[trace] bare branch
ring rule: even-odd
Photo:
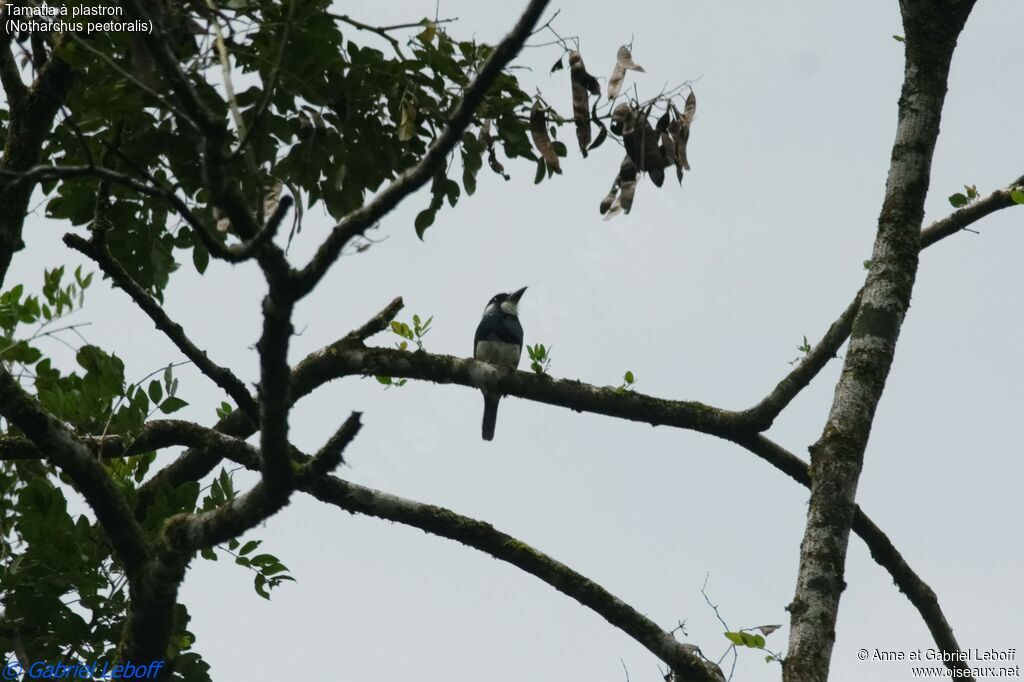
[[[926,248],[937,242],[962,230],[995,211],[1016,205],[1010,194],[1011,189],[1024,187],[1024,175],[1005,188],[994,192],[984,198],[974,201],[945,218],[934,223],[922,231],[920,238],[921,248]]]
[[[836,354],[851,332],[854,318],[860,306],[861,295],[859,291],[847,308],[829,328],[824,336],[789,374],[759,403],[745,412],[750,419],[759,425],[759,430],[767,430],[774,420]]]
[[[320,450],[306,463],[307,470],[302,474],[314,477],[321,477],[331,472],[344,462],[343,452],[358,433],[362,426],[360,421],[361,413],[353,412],[350,416]]]
[[[387,306],[365,324],[361,327],[351,332],[343,338],[342,343],[363,342],[370,337],[387,329],[390,323],[404,306],[403,298],[397,297],[390,302]]]
[[[759,403],[744,413],[759,426],[759,430],[766,430],[774,420],[836,354],[851,332],[855,315],[860,305],[861,292],[854,299],[840,316],[830,327],[824,336],[797,366]],[[1008,186],[972,203],[933,223],[920,233],[920,248],[924,249],[964,229],[998,210],[1016,205],[1010,194],[1011,189],[1024,187],[1024,175]]]
[[[505,370],[484,362],[452,356],[384,348],[370,348],[343,340],[310,355],[296,366],[295,375],[303,376],[308,365],[316,365],[319,381],[353,375],[379,375],[457,384],[478,389],[483,388],[534,401],[653,425],[664,425],[693,430],[722,437],[751,431],[751,425],[742,414],[693,401],[681,401],[658,398],[631,391],[623,393],[612,387],[600,387],[573,380],[555,379],[530,372]],[[293,399],[297,400],[306,393],[302,383],[293,381]]]
[[[417,165],[405,172],[369,203],[349,214],[337,224],[309,263],[298,274],[293,292],[297,298],[310,292],[331,266],[351,239],[361,234],[400,203],[404,198],[424,185],[444,162],[472,121],[473,115],[493,83],[505,67],[518,53],[549,0],[531,0],[514,28],[496,47],[475,78],[466,89],[463,98],[453,112],[446,128],[430,147]]]
[[[963,669],[967,666],[956,654],[961,651],[959,645],[933,590],[906,562],[888,537],[861,509],[859,505],[855,505],[852,529],[866,544],[874,560],[889,573],[897,587],[914,605],[931,633],[934,641],[941,650],[951,654],[946,665],[952,669]],[[811,488],[810,468],[803,460],[763,435],[759,434],[734,441],[786,474],[805,487]]]
[[[648,618],[595,583],[565,565],[485,523],[437,506],[419,503],[348,482],[333,476],[314,476],[310,465],[308,474],[298,480],[299,488],[322,501],[347,511],[371,516],[419,528],[429,533],[454,540],[507,562],[540,579],[602,616],[610,623],[629,635],[676,671],[679,680],[723,681],[706,663]],[[250,452],[247,459],[237,461],[251,469],[259,469],[259,463],[253,459],[254,452]]]
[[[154,323],[178,348],[188,358],[207,376],[219,386],[244,410],[254,419],[258,419],[258,407],[245,385],[228,369],[218,365],[208,358],[207,353],[196,346],[187,335],[181,325],[171,320],[161,306],[132,279],[111,254],[100,231],[95,231],[90,241],[71,233],[64,235],[64,243],[92,259],[115,284],[128,294],[138,307],[146,313]]]

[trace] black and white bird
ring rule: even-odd
[[[523,288],[510,294],[500,293],[491,298],[485,309],[474,338],[474,359],[505,368],[516,368],[520,360],[523,346],[523,331],[518,318],[518,303],[527,287]],[[484,409],[482,427],[482,439],[489,441],[493,439],[500,393],[484,390]]]

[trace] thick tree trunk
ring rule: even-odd
[[[974,0],[903,0],[901,4],[905,34],[905,77],[899,102],[897,129],[871,265],[831,410],[821,438],[810,448],[812,488],[795,596],[791,604],[791,638],[782,678],[787,682],[821,682],[827,679],[843,579],[847,546],[855,508],[855,495],[873,419],[891,365],[899,332],[909,304],[917,267],[923,211],[952,54]]]

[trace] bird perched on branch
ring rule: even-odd
[[[523,346],[523,331],[518,318],[518,303],[527,286],[510,294],[500,293],[491,298],[485,309],[474,338],[474,358],[504,368],[516,368],[520,360]],[[482,439],[489,441],[493,439],[495,429],[497,410],[501,394],[492,391],[484,390],[484,409],[482,427]]]

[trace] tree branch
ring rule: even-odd
[[[789,404],[813,379],[836,354],[849,335],[853,325],[853,321],[862,301],[860,291],[847,308],[829,328],[824,336],[786,377],[782,379],[772,392],[756,405],[745,412],[746,416],[766,430],[770,427],[774,420]]]
[[[849,337],[860,302],[862,292],[858,293],[847,308],[830,327],[824,336],[791,372],[763,399],[755,406],[743,413],[762,430],[767,430],[774,420],[836,354]],[[959,232],[996,211],[1016,205],[1010,194],[1011,189],[1024,187],[1024,175],[1008,186],[972,203],[933,223],[920,233],[920,248],[924,249]]]
[[[922,232],[920,238],[920,244],[922,249],[926,248],[943,239],[959,232],[983,218],[998,210],[1017,205],[1010,195],[1010,190],[1024,187],[1024,176],[1021,176],[1007,187],[996,191],[985,197],[977,200],[960,209],[943,219],[935,222]]]
[[[844,579],[846,553],[855,511],[855,495],[876,408],[883,392],[901,328],[909,304],[917,269],[924,205],[950,66],[957,39],[975,0],[945,0],[939,3],[920,0],[903,0],[900,4],[904,20],[906,67],[888,179],[870,268],[853,325],[850,342],[830,413],[821,437],[811,448],[811,494],[795,595],[789,609],[791,616],[790,645],[783,667],[783,682],[816,682],[827,679]]]
[[[940,649],[951,654],[958,654],[961,649],[933,590],[907,563],[888,537],[861,509],[859,505],[855,505],[852,529],[866,544],[874,560],[889,573],[898,589],[908,598],[917,610],[931,633],[934,641]],[[763,435],[757,434],[734,441],[786,474],[805,487],[811,488],[810,469],[803,460]],[[951,669],[967,672],[970,668],[957,656],[953,655],[944,663]]]
[[[112,281],[128,295],[142,311],[148,315],[158,329],[164,333],[184,355],[233,399],[238,406],[254,418],[258,420],[258,407],[245,385],[228,369],[218,365],[209,359],[208,355],[194,344],[185,332],[181,325],[171,320],[161,306],[130,277],[111,254],[100,231],[95,231],[90,241],[71,233],[63,235],[65,244],[92,259]]]
[[[302,376],[305,365],[316,365],[319,381],[353,375],[379,375],[457,384],[478,389],[482,388],[537,402],[654,425],[664,425],[693,430],[725,438],[754,430],[751,424],[742,414],[693,401],[681,401],[658,398],[631,391],[621,392],[611,387],[599,387],[574,380],[556,379],[530,372],[503,369],[484,362],[452,356],[357,345],[343,340],[310,355],[296,366],[295,374]],[[305,393],[300,382],[295,396],[296,400]]]
[[[92,508],[129,576],[134,577],[140,574],[150,554],[150,548],[141,527],[136,521],[125,498],[107,473],[103,466],[66,426],[46,412],[34,399],[27,394],[5,368],[0,364],[0,413],[25,434],[35,447],[70,477],[78,491]]]
[[[54,120],[72,85],[73,75],[69,67],[60,59],[51,57],[41,70],[31,88],[12,98],[5,146],[0,162],[0,170],[5,174],[22,172],[39,163],[43,146]],[[14,253],[24,247],[22,231],[33,186],[0,178],[0,285],[4,281]],[[5,83],[5,87],[17,87],[12,83]]]
[[[486,523],[457,514],[445,508],[423,504],[350,483],[336,477],[322,474],[317,459],[295,455],[302,466],[295,480],[298,489],[344,510],[413,526],[432,534],[458,541],[511,564],[540,579],[602,616],[610,623],[632,637],[677,672],[679,680],[705,680],[709,682],[722,682],[722,678],[704,661],[690,652],[688,648],[643,615],[576,571]],[[212,529],[213,523],[203,521],[184,537],[175,530],[176,541],[198,548],[214,540],[223,541],[242,532],[237,525],[230,532]],[[241,441],[229,439],[226,456],[252,470],[261,470],[260,454],[255,448]],[[187,423],[179,432],[181,444],[221,443],[223,436]],[[358,430],[358,414],[353,414],[320,453],[348,443]],[[220,514],[222,508],[210,514]]]
[[[7,96],[7,101],[12,108],[18,108],[28,94],[28,89],[22,80],[9,45],[9,40],[4,40],[0,48],[0,81]],[[0,23],[6,19],[6,11],[0,15]]]
[[[473,114],[502,70],[519,52],[549,0],[531,0],[514,28],[497,46],[466,89],[463,97],[452,113],[447,126],[442,133],[428,149],[418,164],[405,172],[377,196],[374,200],[349,214],[337,224],[309,263],[298,273],[293,290],[296,297],[301,297],[311,291],[328,270],[351,239],[361,234],[394,208],[407,196],[421,187],[436,173],[472,121]]]
[[[352,372],[344,363],[338,363],[337,354],[359,355],[361,360],[379,352],[392,352],[385,349],[366,349],[360,342],[385,329],[403,305],[400,298],[394,300],[383,310],[342,340],[309,355],[294,367],[291,378],[291,398],[294,402],[311,393],[323,384]],[[854,529],[865,540],[877,561],[893,575],[894,581],[918,608],[938,644],[947,651],[959,650],[933,593],[904,562],[886,557],[893,557],[892,543],[879,531],[872,533],[871,528],[878,529],[865,515],[862,524],[859,509],[855,518]],[[807,464],[783,448],[751,430],[725,428],[722,436],[754,453],[805,486],[809,486],[810,479]],[[392,365],[387,370],[396,372],[392,376],[413,377],[415,364],[433,367],[429,379],[445,383],[473,384],[445,374],[459,363],[473,362],[445,356],[431,356],[429,353],[403,353],[398,351],[391,355]],[[196,447],[183,455],[164,471],[174,471],[186,480],[187,472],[203,470],[206,464],[218,461],[201,446],[201,443],[188,443]],[[230,415],[216,427],[243,439],[254,432],[254,427],[240,414]],[[577,382],[558,382],[524,373],[522,379],[532,386],[536,380],[537,391],[565,384],[567,390],[605,391]],[[662,402],[645,396],[615,393],[607,396],[609,406],[632,399]],[[561,404],[553,396],[530,396],[520,393],[519,395],[552,404]],[[226,455],[235,461],[246,463],[238,459],[233,451]],[[426,371],[415,368],[415,373],[423,379]],[[617,409],[602,413],[621,417]]]
[[[300,474],[317,478],[328,474],[345,461],[343,455],[344,451],[361,429],[361,413],[353,412],[350,416],[320,450],[304,465],[305,469]]]

